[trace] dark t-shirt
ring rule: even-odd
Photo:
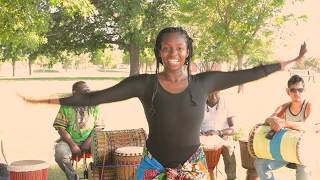
[[[134,97],[139,98],[142,103],[149,126],[149,133],[147,141],[147,148],[152,155],[164,166],[173,168],[184,162],[196,151],[200,144],[199,138],[200,126],[202,122],[207,97],[210,92],[224,89],[251,81],[256,80],[280,69],[280,64],[272,64],[239,71],[227,72],[213,71],[201,73],[195,75],[191,75],[189,84],[185,90],[179,93],[174,94],[167,91],[161,86],[158,80],[157,75],[153,74],[145,74],[129,77],[112,87],[102,90],[83,95],[69,97],[59,99],[62,105],[82,105],[90,106],[99,104],[125,100]]]

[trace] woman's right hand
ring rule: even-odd
[[[21,97],[25,102],[33,104],[40,104],[38,103],[45,104],[58,104],[60,103],[59,98],[52,98],[38,99],[27,97],[22,95],[18,93],[17,92],[17,96]]]
[[[31,103],[34,104],[41,103],[36,99],[30,98],[22,95],[18,93],[17,92],[17,96],[20,96],[18,97],[23,98],[21,99],[27,103]]]

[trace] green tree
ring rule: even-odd
[[[4,51],[10,49],[12,52],[10,56],[6,56],[7,60],[12,60],[13,70],[13,76],[14,74],[14,67],[17,55],[27,55],[31,54],[29,61],[29,73],[31,73],[31,64],[36,58],[37,53],[36,52],[39,46],[46,43],[46,38],[44,35],[48,30],[49,25],[51,21],[50,13],[58,7],[63,7],[71,16],[75,12],[80,12],[83,16],[87,16],[93,13],[94,7],[89,0],[71,0],[73,1],[65,0],[17,0],[13,1],[0,1],[0,5],[1,9],[0,14],[0,45]]]
[[[320,61],[319,61],[320,59],[316,57],[311,57],[307,59],[302,63],[303,64],[298,63],[293,66],[294,69],[310,69],[316,72],[320,72]]]
[[[92,58],[91,62],[96,65],[102,65],[102,69],[105,71],[107,67],[109,67],[112,63],[112,50],[111,50],[107,48],[107,49],[104,50],[100,49],[96,50],[93,54],[92,52]]]
[[[130,58],[128,52],[125,51],[124,54],[122,61],[123,64],[129,64],[130,62]]]
[[[251,62],[261,60],[257,55],[257,50],[266,49],[270,48],[273,32],[285,22],[296,18],[298,18],[291,14],[287,15],[281,15],[281,11],[285,4],[285,0],[271,0],[267,1],[263,0],[249,0],[245,1],[231,0],[215,0],[203,1],[197,0],[189,2],[182,0],[178,2],[182,4],[184,14],[193,12],[196,14],[196,18],[192,18],[191,23],[199,31],[198,25],[203,33],[204,31],[206,36],[200,36],[200,38],[204,37],[209,39],[207,45],[212,46],[212,40],[214,40],[214,44],[221,43],[228,49],[227,53],[231,52],[236,57],[238,69],[241,70],[245,62],[244,56],[250,57],[252,54]],[[243,89],[240,87],[238,91],[239,92]],[[301,18],[305,18],[303,15]],[[227,56],[224,53],[223,56]]]
[[[142,0],[124,1],[111,0],[109,1],[94,1],[96,12],[94,15],[89,18],[84,18],[81,16],[76,14],[73,19],[67,18],[64,16],[63,11],[58,10],[53,13],[53,22],[49,32],[47,34],[48,42],[44,47],[44,49],[54,55],[56,52],[66,50],[76,52],[93,52],[97,49],[103,49],[109,44],[116,44],[121,49],[127,52],[130,58],[130,75],[139,74],[139,58],[145,47],[149,47],[154,44],[155,35],[161,28],[172,23],[174,19],[170,12],[175,8],[171,8],[175,4],[173,0],[155,1],[146,1]]]
[[[66,51],[62,52],[60,55],[59,53],[60,60],[62,63],[62,68],[65,69],[66,73],[69,69],[71,69],[73,65],[73,53],[67,52],[69,51]]]
[[[141,62],[141,66],[142,64],[141,68],[143,68],[143,64],[145,67],[144,71],[146,74],[149,68],[149,71],[152,71],[152,65],[155,64],[155,58],[153,53],[153,49],[147,48],[145,48],[143,52],[142,52],[140,56]]]

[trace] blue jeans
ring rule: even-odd
[[[272,160],[264,159],[257,158],[255,161],[255,166],[257,173],[260,178],[260,180],[275,180],[274,176],[272,171],[278,169],[287,165],[289,163],[285,161],[276,160]],[[296,180],[310,180],[311,178],[311,172],[309,168],[305,166],[297,164],[296,175]]]

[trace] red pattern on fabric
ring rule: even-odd
[[[155,177],[160,173],[160,171],[153,169],[148,169],[150,170],[145,170],[144,173],[144,178],[142,179],[147,180],[151,180]]]

